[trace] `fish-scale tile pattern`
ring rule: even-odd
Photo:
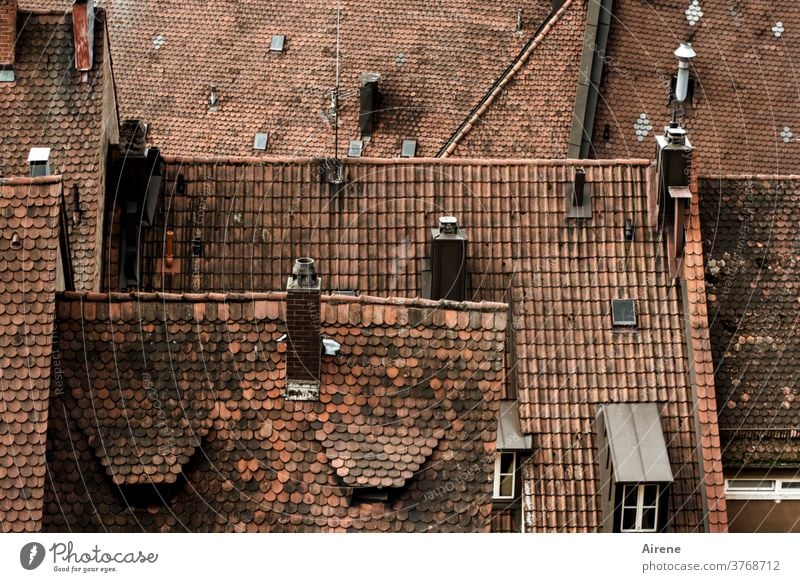
[[[102,4],[108,10],[121,117],[147,120],[150,141],[170,154],[250,155],[256,132],[269,133],[268,155],[333,155],[335,141],[331,101],[336,81],[336,7],[309,0],[287,3],[264,0],[253,2],[223,0],[174,2],[108,0]],[[431,4],[404,0],[379,6],[365,0],[349,0],[341,2],[339,146],[343,153],[350,139],[359,139],[359,74],[378,71],[382,98],[373,136],[363,155],[386,157],[400,156],[402,139],[417,138],[419,156],[434,155],[547,17],[552,4],[541,1],[525,4],[520,34],[515,31],[519,2],[504,0],[490,4],[452,0]],[[273,34],[286,35],[284,52],[269,52],[270,41]],[[215,112],[209,108],[210,85],[215,84],[219,101]]]
[[[649,138],[639,142],[632,122],[643,113],[652,121],[656,132],[661,133],[672,114],[672,106],[668,104],[671,81],[677,70],[677,61],[673,54],[680,41],[692,42],[697,55],[692,64],[692,77],[695,81],[694,98],[686,104],[684,120],[693,144],[702,154],[697,161],[700,175],[739,173],[794,173],[800,161],[800,141],[780,135],[786,127],[795,133],[800,124],[800,111],[797,107],[797,80],[791,72],[800,56],[800,15],[793,0],[754,0],[736,3],[704,2],[702,6],[703,17],[693,23],[687,20],[686,9],[690,3],[683,0],[663,0],[657,3],[634,0],[620,0],[613,3],[614,17],[611,24],[593,138],[596,156],[606,158],[653,155],[653,143]],[[778,37],[773,32],[777,20],[786,30]],[[603,138],[607,126],[609,140]]]
[[[725,461],[734,465],[773,463],[793,463],[799,460],[800,401],[798,397],[797,370],[800,363],[800,336],[797,332],[800,294],[797,227],[800,210],[800,179],[796,176],[725,176],[701,180],[701,187],[709,310],[720,416]]]
[[[456,137],[457,145],[451,155],[476,158],[549,158],[560,159],[566,157],[574,107],[584,35],[586,7],[583,2],[573,1],[551,25],[541,32],[528,53],[524,53],[511,71],[505,85],[485,108],[467,123],[472,127]]]
[[[167,170],[167,193],[174,192],[180,174],[186,183],[186,195],[168,194],[168,207],[145,245],[145,282],[153,288],[181,291],[210,288],[224,290],[281,289],[295,256],[315,256],[325,289],[356,289],[372,294],[414,297],[421,294],[421,274],[430,251],[430,229],[441,215],[455,215],[468,234],[467,265],[474,300],[509,301],[514,305],[516,376],[524,432],[535,435],[527,529],[538,531],[595,531],[600,524],[594,419],[597,405],[606,402],[659,402],[677,484],[672,488],[673,529],[693,532],[702,526],[702,486],[713,500],[722,469],[717,465],[719,446],[714,437],[713,379],[705,375],[709,348],[698,306],[705,294],[693,279],[691,316],[695,318],[691,360],[686,335],[686,315],[679,288],[669,279],[660,236],[647,228],[646,193],[654,178],[646,162],[634,160],[583,162],[593,191],[593,217],[580,223],[564,218],[565,191],[575,162],[477,162],[462,160],[394,162],[359,161],[346,164],[347,187],[333,191],[321,177],[320,161],[298,160],[272,163],[222,162],[172,159]],[[611,298],[634,298],[639,328],[632,334],[611,329]],[[162,274],[158,269],[166,228],[175,231],[175,253],[183,263],[177,274]],[[709,436],[702,444],[710,462],[699,459],[690,369],[694,364],[698,382],[701,434]],[[191,240],[196,235],[203,243],[203,255],[193,257]],[[625,220],[634,224],[634,241],[624,240]],[[711,471],[710,483],[702,484],[704,471]],[[692,255],[692,267],[703,261]]]
[[[42,526],[45,473],[45,447],[49,397],[51,385],[52,341],[55,313],[56,268],[59,232],[58,211],[62,185],[60,180],[52,179],[41,180],[0,180],[0,355],[0,451],[0,532],[38,532]]]
[[[81,219],[79,223],[70,222],[70,240],[76,289],[93,289],[97,275],[97,262],[98,229],[102,228],[103,162],[104,100],[104,12],[100,9],[97,13],[93,69],[89,74],[89,83],[82,83],[80,73],[75,70],[71,12],[38,13],[20,12],[18,16],[18,33],[14,83],[0,83],[0,126],[2,130],[2,150],[0,154],[0,176],[29,176],[28,153],[32,147],[51,147],[51,173],[63,175],[65,193],[71,201],[73,188],[77,187],[80,199]]]
[[[432,301],[322,296],[322,332],[342,345],[339,357],[324,357],[319,402],[285,402],[284,298],[283,294],[106,295],[66,293],[58,306],[58,341],[63,360],[63,393],[52,397],[48,453],[51,481],[46,498],[46,530],[111,531],[489,531],[494,445],[502,386],[507,305],[494,303],[443,304]],[[387,491],[385,502],[360,492]],[[106,447],[101,442],[108,433],[115,434]]]

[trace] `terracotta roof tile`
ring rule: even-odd
[[[455,214],[468,235],[468,268],[474,300],[512,301],[518,390],[523,430],[534,435],[533,484],[527,505],[529,531],[594,531],[600,523],[596,483],[594,417],[597,404],[610,401],[659,402],[677,478],[673,488],[674,530],[692,531],[702,527],[701,462],[707,479],[717,480],[719,448],[712,440],[707,443],[708,462],[698,456],[697,434],[714,434],[714,400],[702,287],[693,275],[685,282],[693,297],[690,307],[694,360],[690,360],[682,300],[665,267],[661,240],[647,225],[646,194],[651,172],[646,161],[582,162],[594,187],[593,218],[579,225],[564,218],[564,197],[572,166],[566,162],[438,160],[403,162],[365,160],[346,164],[347,187],[333,197],[327,183],[320,180],[319,161],[291,160],[263,164],[170,160],[167,171],[167,193],[180,172],[187,179],[187,194],[168,199],[169,213],[150,233],[145,252],[145,285],[175,291],[193,287],[235,290],[281,289],[294,256],[309,255],[318,259],[324,287],[413,297],[420,294],[422,261],[428,255],[429,229],[442,214]],[[635,299],[639,325],[636,333],[617,332],[611,327],[610,300],[621,295]],[[165,227],[174,228],[176,255],[185,261],[180,274],[167,276],[156,272]],[[695,367],[698,397],[705,414],[696,432],[689,369]],[[484,314],[471,325],[500,331],[508,324],[497,312]],[[354,322],[375,317],[375,306],[351,307],[347,314]],[[193,260],[187,232],[203,239],[203,256]],[[475,362],[481,360],[481,336],[466,344]],[[623,240],[624,219],[632,220],[636,228],[634,242]],[[702,256],[689,252],[686,270],[702,268]],[[411,309],[397,320],[426,321],[423,314]],[[431,322],[439,327],[450,324],[445,316],[434,313]],[[437,345],[437,356],[443,359],[449,350]],[[689,239],[698,245],[699,234],[690,229]],[[200,201],[204,204],[203,220],[197,220]],[[550,510],[563,502],[570,510]],[[696,211],[689,223],[698,225]]]
[[[799,461],[800,404],[797,397],[797,369],[800,364],[800,343],[796,329],[798,310],[797,226],[800,209],[800,178],[793,176],[725,176],[701,180],[704,237],[707,260],[706,276],[714,358],[717,372],[718,401],[725,461],[733,466]]]
[[[52,399],[48,451],[52,483],[46,497],[45,525],[48,530],[123,531],[143,528],[150,531],[488,531],[492,482],[495,430],[503,380],[504,333],[477,327],[449,312],[473,314],[508,309],[504,304],[462,304],[370,298],[323,297],[323,334],[342,344],[340,356],[323,358],[320,402],[294,402],[284,400],[285,360],[279,338],[286,332],[282,318],[259,315],[282,310],[283,293],[232,296],[111,295],[104,298],[66,293],[58,306],[58,334],[65,391]],[[479,334],[487,355],[496,354],[487,370],[476,360],[457,355],[467,340],[451,339],[454,353],[439,354],[437,336],[446,329]],[[386,311],[405,312],[417,308],[428,322],[414,325],[385,322]],[[392,337],[402,335],[416,362],[393,352]],[[389,494],[385,503],[359,497],[361,491],[381,488]],[[432,315],[439,310],[455,326],[431,324]],[[351,322],[348,307],[361,307],[361,322]],[[452,482],[459,484],[447,497],[435,493]],[[400,382],[386,382],[388,369],[397,369]],[[203,318],[195,320],[193,305],[204,305]],[[167,497],[168,505],[158,501],[157,492]],[[371,339],[355,353],[362,337]],[[93,514],[82,509],[90,504],[97,509]]]
[[[800,15],[793,0],[757,0],[736,4],[713,2],[702,2],[703,17],[691,24],[687,18],[688,0],[663,0],[655,4],[636,0],[614,1],[614,12],[606,54],[606,62],[594,130],[594,145],[598,157],[652,156],[652,134],[661,130],[672,109],[668,102],[668,87],[678,65],[673,53],[680,41],[691,41],[698,56],[692,61],[692,77],[699,81],[685,119],[692,141],[701,155],[698,161],[702,175],[738,172],[759,173],[792,173],[800,162],[800,113],[797,107],[797,82],[791,71],[800,54]],[[779,20],[785,30],[778,36],[773,29]],[[602,137],[607,124],[611,138],[606,142]],[[636,130],[647,129],[648,136],[638,136]]]
[[[335,138],[329,114],[335,79],[336,11],[317,2],[303,1],[283,5],[240,3],[216,0],[200,13],[187,3],[107,1],[121,117],[139,118],[149,122],[149,140],[169,154],[192,155],[202,151],[223,155],[251,155],[256,132],[269,133],[269,155],[332,155]],[[491,4],[451,0],[432,6],[404,0],[375,9],[374,3],[363,0],[342,2],[341,39],[340,152],[346,152],[348,141],[359,138],[359,74],[372,71],[380,73],[381,108],[372,140],[364,147],[365,156],[399,157],[403,138],[418,139],[417,155],[434,156],[546,18],[552,6],[545,1],[525,4],[520,34],[515,32],[518,2],[503,0]],[[283,53],[268,51],[272,34],[286,35]],[[209,87],[215,83],[220,103],[215,111],[209,111]],[[237,63],[232,66],[230,55],[237,55]]]
[[[501,157],[566,158],[584,35],[586,8],[583,2],[570,0],[548,20],[543,28],[510,66],[507,72],[449,141],[444,154],[467,157]]]
[[[103,131],[109,126],[114,126],[116,112],[111,105],[110,119],[104,120],[105,49],[104,42],[105,16],[100,9],[97,13],[94,55],[95,64],[87,83],[81,83],[81,74],[75,69],[71,12],[33,13],[20,11],[18,18],[18,34],[14,83],[0,83],[0,124],[3,128],[3,149],[0,155],[0,176],[29,176],[28,153],[32,147],[51,147],[51,171],[63,176],[65,195],[72,201],[72,189],[77,186],[80,198],[81,218],[77,224],[70,218],[70,243],[77,289],[91,289],[99,287],[98,231],[102,226],[104,184],[101,172],[104,165]]]
[[[56,267],[59,230],[58,211],[62,185],[60,177],[33,179],[0,180],[0,344],[2,383],[0,402],[0,441],[3,453],[0,457],[0,530],[7,532],[39,531],[42,525],[45,473],[45,436],[47,431],[48,403],[51,385],[52,341],[55,312]]]

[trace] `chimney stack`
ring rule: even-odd
[[[362,141],[370,141],[373,133],[375,118],[375,114],[379,106],[379,94],[378,83],[381,76],[377,73],[372,72],[360,74],[360,108],[359,123]]]
[[[434,300],[445,299],[455,301],[466,301],[468,292],[468,281],[466,263],[466,250],[467,238],[466,231],[458,226],[457,218],[453,216],[442,216],[439,220],[439,228],[431,230],[432,240],[430,298]]]
[[[88,71],[92,70],[93,62],[94,32],[95,24],[95,15],[94,0],[73,0],[72,10],[75,60],[75,65],[77,70],[83,73],[84,80],[88,80]]]
[[[656,180],[658,192],[658,222],[665,230],[666,255],[670,274],[673,278],[679,275],[685,240],[684,216],[691,202],[690,178],[693,149],[687,137],[687,132],[675,119],[665,129],[664,136],[656,136],[657,146],[657,169]]]
[[[17,33],[17,0],[0,0],[0,71],[9,70],[13,72],[13,68],[15,61],[15,45]],[[13,78],[6,80],[13,80]]]
[[[286,308],[287,346],[286,389],[285,396],[287,400],[318,400],[319,394],[322,342],[321,343],[320,282],[313,258],[303,257],[296,260],[287,286]]]

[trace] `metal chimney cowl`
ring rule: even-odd
[[[287,291],[300,292],[320,292],[320,280],[317,273],[314,259],[307,257],[301,257],[296,260],[292,270],[292,273],[287,284]]]

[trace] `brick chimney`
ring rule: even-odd
[[[0,69],[13,69],[15,61],[15,44],[17,33],[17,0],[0,0]]]
[[[293,400],[317,400],[319,395],[321,356],[322,345],[320,331],[321,322],[320,305],[320,282],[313,259],[306,257],[296,259],[292,274],[288,279],[286,304],[287,346],[286,399]]]
[[[92,69],[93,59],[95,17],[94,0],[73,0],[72,11],[73,29],[75,56],[75,65],[77,70],[85,74]],[[86,81],[86,74],[84,78]]]

